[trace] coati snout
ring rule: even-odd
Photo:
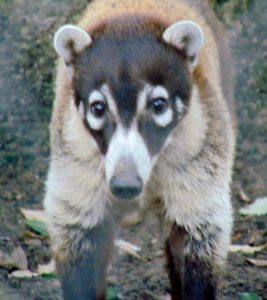
[[[125,199],[129,199],[137,197],[141,193],[143,189],[143,181],[138,173],[135,165],[131,158],[125,157],[121,159],[116,167],[114,175],[110,178],[110,188],[111,192],[116,198]]]

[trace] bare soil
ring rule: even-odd
[[[23,207],[34,209],[41,209],[44,190],[44,183],[49,160],[49,138],[48,129],[53,97],[53,82],[56,56],[52,47],[52,35],[58,27],[67,22],[74,22],[87,4],[86,0],[43,1],[25,0],[0,0],[0,225],[0,250],[9,253],[19,244],[27,254],[30,270],[36,271],[37,265],[50,262],[49,239],[25,238],[26,225],[19,209]],[[241,217],[237,210],[246,204],[239,196],[239,190],[244,190],[251,199],[267,195],[267,10],[267,1],[253,0],[224,0],[214,4],[217,14],[226,24],[230,34],[236,70],[236,86],[235,90],[238,125],[237,157],[234,171],[233,194],[233,203],[235,210],[235,223],[233,231],[233,243],[242,244],[262,245],[267,242],[267,217]],[[164,263],[157,222],[150,218],[146,218],[141,223],[118,232],[118,236],[141,247],[145,261],[129,256],[117,255],[109,272],[109,284],[115,288],[122,299],[162,299],[169,292],[169,285],[164,268]],[[263,299],[267,299],[267,269],[253,266],[246,261],[247,257],[267,259],[267,249],[256,254],[250,255],[238,253],[231,253],[223,278],[220,284],[219,299],[240,299],[241,294],[247,292],[255,292]],[[0,299],[6,300],[29,299],[63,299],[57,278],[18,279],[9,277],[11,269],[0,266]]]

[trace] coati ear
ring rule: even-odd
[[[66,64],[67,65],[71,64],[73,59],[73,56],[77,53],[81,51],[87,46],[91,44],[92,40],[91,36],[85,31],[82,29],[76,26],[72,25],[64,25],[55,33],[54,40],[54,47],[59,56],[63,58]]]
[[[195,64],[199,50],[200,50],[204,43],[204,37],[202,29],[195,22],[191,21],[178,21],[170,26],[164,31],[163,36],[163,40],[168,43],[179,49],[184,51],[191,63]]]

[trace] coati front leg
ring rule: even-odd
[[[216,243],[218,243],[219,229],[215,228],[211,229],[207,224],[200,227],[194,230],[194,233],[188,232],[185,229],[174,224],[171,229],[166,245],[166,252],[168,264],[171,287],[171,292],[172,300],[216,300],[217,276],[219,267],[218,258],[216,258],[215,250],[217,247]]]
[[[60,278],[63,290],[64,300],[104,300],[106,292],[106,270],[108,262],[110,258],[113,242],[113,229],[112,222],[107,220],[88,230],[77,226],[73,226],[63,229],[64,233],[64,243],[62,243],[60,247],[61,249],[55,253],[57,269],[58,274]],[[63,236],[59,237],[57,243],[60,242],[58,241]]]

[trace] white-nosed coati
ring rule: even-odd
[[[232,223],[232,211],[230,197],[231,172],[234,153],[234,135],[226,101],[231,96],[230,73],[226,66],[224,42],[217,42],[222,33],[222,29],[203,1],[157,0],[96,0],[90,4],[78,26],[68,25],[61,27],[55,35],[54,46],[60,57],[56,85],[56,94],[51,125],[51,161],[48,175],[45,208],[49,217],[52,246],[62,284],[65,299],[105,299],[105,276],[113,241],[112,221],[110,211],[114,199],[139,199],[141,204],[152,209],[154,201],[160,202],[161,216],[169,230],[166,239],[166,253],[168,262],[172,299],[193,300],[215,299],[218,275],[226,258]]]

